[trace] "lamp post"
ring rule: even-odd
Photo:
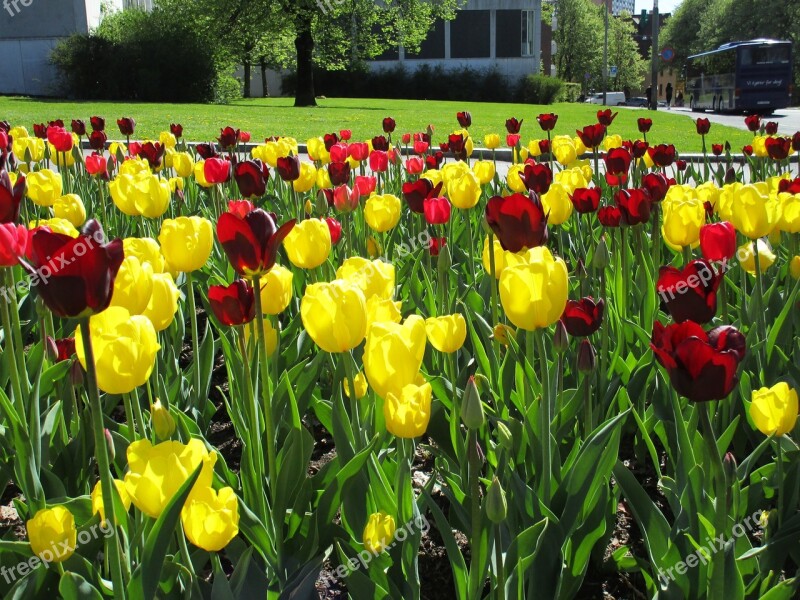
[[[654,0],[653,5],[652,23],[651,48],[652,53],[651,58],[651,96],[649,100],[651,110],[657,110],[658,94],[658,35],[659,25],[658,0]]]
[[[609,19],[608,17],[610,0],[605,0],[604,5],[604,39],[603,62],[603,72],[602,76],[603,88],[603,105],[606,105],[607,101],[608,75],[608,43],[609,23]]]

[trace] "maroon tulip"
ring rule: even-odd
[[[240,140],[240,130],[229,126],[228,126],[221,130],[218,140],[220,147],[224,149],[230,150],[236,147]]]
[[[351,172],[350,164],[347,162],[331,162],[328,167],[329,176],[331,181],[334,186],[349,184]]]
[[[583,130],[576,130],[577,134],[586,148],[591,149],[595,148],[601,144],[606,132],[606,126],[599,122],[598,124],[590,125],[583,128]]]
[[[632,157],[628,150],[621,148],[614,148],[608,151],[604,159],[606,167],[606,179],[608,181],[609,175],[613,176],[614,181],[609,181],[609,185],[620,185],[625,183],[627,179],[627,175],[632,159]]]
[[[655,323],[650,345],[654,352],[658,361],[667,371],[672,385],[679,394],[694,402],[721,400],[728,396],[738,382],[737,371],[739,364],[745,357],[745,337],[732,326],[720,326],[706,333],[699,324],[689,321],[664,326],[659,322]]]
[[[765,134],[768,135],[776,135],[778,130],[778,123],[773,121],[770,121],[765,124]]]
[[[724,146],[723,148],[723,144],[712,144],[712,154],[716,156],[720,156],[723,152]]]
[[[48,125],[43,123],[41,124],[34,124],[33,127],[35,137],[42,139],[47,139],[47,133]]]
[[[800,177],[791,180],[783,179],[779,180],[779,185],[778,189],[779,193],[788,193],[793,195],[800,194]]]
[[[340,222],[336,219],[332,217],[326,217],[325,221],[329,229],[332,243],[334,245],[338,244],[341,238],[342,234],[342,226]]]
[[[686,170],[688,165],[687,161],[682,159],[677,159],[675,162],[675,167],[676,167],[678,171],[682,172]]]
[[[697,118],[696,123],[696,130],[699,135],[707,135],[710,130],[710,120],[707,118]]]
[[[612,123],[618,113],[612,113],[612,109],[608,109],[602,110],[602,109],[597,111],[597,117],[598,123],[603,125],[608,128]]]
[[[674,145],[670,144],[660,144],[654,147],[648,148],[648,152],[655,166],[664,167],[670,166],[675,161],[676,153]]]
[[[524,170],[519,176],[528,191],[532,191],[538,194],[545,194],[549,189],[553,179],[553,175],[549,166],[543,163],[537,164],[526,163]]]
[[[117,120],[118,127],[122,135],[129,136],[133,136],[135,129],[135,119],[128,117],[124,117]]]
[[[231,168],[231,163],[226,159],[217,157],[207,159],[204,163],[204,175],[207,182],[211,184],[220,184],[225,183],[230,180]]]
[[[383,131],[388,134],[390,134],[395,131],[396,126],[396,120],[390,117],[385,117],[382,122]]]
[[[109,306],[117,273],[124,257],[122,242],[119,238],[105,244],[102,227],[95,221],[90,219],[77,239],[41,228],[31,235],[30,252],[30,264],[21,259],[20,263],[28,273],[42,300],[55,315],[64,318],[86,317],[104,310]]]
[[[65,124],[63,120],[64,119],[57,119],[49,122],[48,125],[50,127],[56,127],[65,128]]]
[[[760,131],[761,124],[760,115],[755,114],[745,117],[745,123],[749,131],[754,132]]]
[[[326,151],[330,153],[332,147],[339,142],[339,136],[335,133],[328,133],[324,135],[323,140]]]
[[[296,220],[289,221],[278,228],[276,216],[259,208],[253,208],[249,202],[241,203],[232,202],[229,206],[229,210],[221,215],[217,223],[217,236],[232,266],[239,275],[249,277],[267,272],[274,266],[279,246],[295,225]]]
[[[147,142],[141,146],[138,153],[137,153],[140,158],[144,158],[149,164],[151,169],[158,169],[161,167],[166,148],[159,143]]]
[[[277,160],[277,171],[282,180],[288,182],[299,179],[300,173],[300,163],[299,156],[295,155],[291,155],[286,157],[279,157]]]
[[[430,154],[425,157],[426,167],[430,169],[438,169],[441,165],[444,159],[444,155],[442,151],[437,151],[432,154]]]
[[[619,227],[621,222],[621,210],[615,206],[605,206],[598,209],[598,219],[604,227]]]
[[[518,120],[513,117],[506,120],[505,124],[508,134],[519,134],[524,119]]]
[[[446,237],[431,237],[429,240],[429,251],[430,255],[435,257],[439,255],[441,250],[446,244]]]
[[[643,157],[647,151],[649,147],[649,143],[645,141],[640,140],[636,140],[631,143],[630,151],[633,158],[637,160]]]
[[[545,213],[539,196],[533,192],[528,195],[518,193],[505,197],[495,196],[488,201],[486,209],[486,220],[502,245],[503,249],[513,252],[518,252],[524,248],[531,248],[543,245],[547,242],[548,236],[547,222],[548,217]]]
[[[89,136],[89,144],[91,148],[96,151],[101,151],[105,149],[105,145],[107,141],[107,136],[104,131],[100,130],[93,130]]]
[[[643,189],[621,189],[615,193],[614,199],[616,204],[620,211],[622,223],[629,226],[647,222],[649,220],[651,209],[651,199],[649,193]]]
[[[105,127],[105,119],[101,117],[97,116],[90,117],[90,124],[93,131],[104,131]]]
[[[468,128],[471,126],[472,122],[471,114],[466,111],[462,112],[457,112],[457,120],[460,126],[464,128]]]
[[[663,307],[677,323],[689,320],[699,323],[708,323],[716,316],[717,306],[716,295],[722,277],[722,273],[716,273],[710,263],[703,259],[698,259],[690,262],[680,270],[670,266],[661,266],[656,286],[657,292],[661,299]]]
[[[558,115],[551,113],[545,113],[537,116],[537,120],[542,130],[546,132],[553,130],[556,124],[558,119]]]
[[[82,136],[86,134],[86,126],[84,121],[80,120],[72,120],[71,125],[72,132],[79,136]]]
[[[639,132],[644,134],[650,131],[652,124],[652,119],[646,118],[638,118],[637,123],[638,128]]]
[[[544,139],[539,141],[539,147],[541,154],[546,155],[550,153],[550,140]]]
[[[21,173],[12,187],[7,170],[2,169],[0,172],[0,224],[13,223],[17,221],[19,217],[21,203],[24,197],[26,186],[25,176]]]
[[[586,297],[579,300],[569,300],[566,305],[564,312],[561,319],[569,335],[576,337],[587,337],[597,331],[601,325],[604,312],[604,299],[599,299],[596,303],[592,297]]]
[[[736,231],[732,224],[726,221],[707,224],[701,227],[699,236],[701,251],[705,259],[709,261],[722,262],[729,260],[733,257],[737,250]]]
[[[373,151],[379,151],[388,152],[389,148],[389,143],[387,137],[380,135],[382,136],[375,136],[372,140]]]
[[[796,152],[800,152],[800,131],[796,131],[792,137],[792,149]]]
[[[787,158],[791,150],[792,142],[791,138],[785,137],[768,137],[765,141],[766,150],[770,158],[777,161],[783,160]]]
[[[403,196],[407,203],[411,211],[420,214],[424,214],[424,201],[429,198],[437,197],[442,188],[442,181],[435,187],[428,179],[422,178],[413,182],[405,182],[402,187]]]
[[[72,134],[62,127],[52,126],[47,129],[47,138],[49,143],[54,147],[57,152],[71,152],[74,142]]]
[[[642,188],[646,190],[649,194],[652,202],[659,202],[664,199],[671,184],[675,181],[667,178],[663,173],[649,173],[642,178]]]
[[[196,145],[196,150],[200,157],[205,160],[218,156],[216,145],[213,143],[201,143]]]
[[[183,126],[180,124],[171,123],[173,124],[170,124],[170,131],[174,136],[176,139],[180,139],[182,137],[183,133]]]
[[[424,215],[427,223],[433,225],[444,224],[449,221],[451,214],[451,205],[447,198],[441,197],[425,198],[423,205]]]
[[[255,297],[253,288],[246,280],[240,279],[227,286],[219,285],[211,286],[208,291],[209,304],[217,320],[227,326],[238,326],[251,322],[255,317]]]
[[[55,350],[54,356],[55,358],[55,362],[63,362],[71,359],[76,353],[75,339],[71,337],[69,338],[64,338],[52,340]]]
[[[596,351],[589,339],[582,339],[579,345],[577,355],[576,366],[578,371],[584,373],[590,373],[594,371],[596,367]]]
[[[233,173],[237,186],[242,196],[246,198],[262,197],[265,194],[267,182],[269,178],[269,170],[266,164],[259,160],[254,159],[240,162],[234,166]]]
[[[450,134],[448,138],[448,147],[449,149],[457,159],[462,160],[466,158],[465,139],[463,134]]]
[[[570,197],[575,210],[580,214],[595,213],[598,209],[601,196],[601,188],[593,187],[595,188],[577,188]]]

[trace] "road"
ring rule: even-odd
[[[779,110],[769,117],[762,117],[762,121],[774,121],[779,124],[778,133],[784,135],[791,135],[800,130],[800,108],[791,108]],[[699,113],[694,113],[687,107],[680,108],[672,108],[671,112],[681,114],[685,114],[690,118],[695,119],[700,116],[707,118],[713,123],[717,123],[742,129],[747,129],[744,121],[744,116],[740,114],[718,114],[707,112],[703,114]]]

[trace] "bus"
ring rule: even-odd
[[[686,85],[685,97],[689,100],[691,109],[697,112],[704,110],[738,112],[749,112],[767,115],[777,109],[789,107],[792,93],[792,42],[766,39],[753,40],[727,43],[714,50],[688,57],[684,74]]]

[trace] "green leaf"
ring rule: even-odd
[[[102,596],[99,591],[84,579],[81,575],[70,572],[65,572],[61,577],[59,584],[59,592],[65,600],[102,600]]]

